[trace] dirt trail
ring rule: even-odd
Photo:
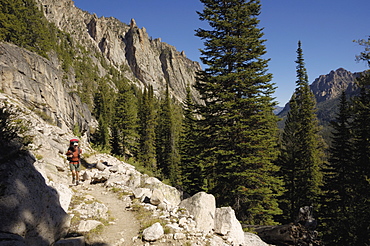
[[[79,191],[92,196],[96,198],[100,202],[106,205],[110,212],[110,217],[114,217],[114,221],[112,225],[106,226],[104,227],[103,232],[92,236],[89,240],[89,245],[116,246],[129,246],[135,245],[133,238],[137,237],[139,232],[140,227],[139,223],[135,217],[134,212],[128,211],[126,210],[127,202],[118,198],[117,195],[110,191],[109,191],[100,184],[94,185],[88,185],[87,187],[79,186]]]

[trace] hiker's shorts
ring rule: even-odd
[[[74,171],[80,171],[80,163],[75,164],[71,163],[70,164],[70,170],[72,171],[76,170]]]

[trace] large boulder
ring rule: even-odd
[[[154,177],[147,177],[143,175],[143,177],[145,180],[143,185],[141,186],[144,188],[148,188],[152,190],[158,190],[155,192],[162,192],[163,196],[163,199],[168,203],[172,205],[176,206],[180,203],[181,199],[181,193],[175,188],[171,186],[165,184],[161,182],[161,181]]]
[[[228,236],[228,237],[233,243],[233,245],[243,245],[245,240],[244,239],[244,233],[242,227],[240,223],[236,218],[234,210],[230,207],[224,207],[220,208],[216,208],[215,219],[215,233],[222,235]]]
[[[63,209],[67,212],[72,198],[73,193],[71,189],[70,189],[65,185],[60,183],[56,183],[50,180],[49,185],[52,187],[58,192],[59,200],[61,205]]]
[[[200,192],[189,198],[182,201],[179,206],[187,209],[190,214],[194,216],[194,219],[197,224],[197,228],[205,233],[211,233],[214,228],[214,223],[216,207],[215,197],[212,195],[204,192]]]
[[[0,159],[0,222],[0,231],[6,233],[19,235],[24,238],[26,245],[48,246],[66,234],[70,223],[70,217],[61,206],[58,194],[55,189],[46,185],[45,180],[39,172],[34,168],[33,164],[35,161],[34,157],[28,152],[22,151],[16,151],[5,156],[3,154]]]

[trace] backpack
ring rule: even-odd
[[[78,155],[79,156],[74,156],[73,152],[74,148],[74,144],[79,142],[79,140],[77,139],[71,139],[70,142],[70,144],[67,152],[67,154],[69,150],[70,151],[73,153],[67,155],[67,159],[68,161],[72,161],[72,159],[74,159],[78,158],[79,161],[80,157],[81,151],[78,145],[77,149]]]

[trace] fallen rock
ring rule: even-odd
[[[61,205],[65,212],[67,212],[72,198],[73,193],[71,189],[70,189],[65,185],[60,183],[56,183],[50,180],[49,185],[52,187],[58,192],[59,196],[59,200]]]
[[[99,218],[108,219],[108,207],[104,204],[98,202],[94,202],[90,204],[86,204],[84,203],[79,205],[73,210],[78,211],[78,212],[83,219],[94,218]]]
[[[159,222],[158,222],[147,228],[143,231],[143,239],[150,242],[155,241],[159,239],[164,235],[164,231],[163,228]]]
[[[164,197],[165,200],[169,203],[176,206],[181,202],[181,193],[175,188],[171,186],[165,184],[161,182],[161,181],[154,177],[148,177],[147,179],[146,177],[144,184],[141,186],[144,188],[148,188],[152,190],[157,189],[163,193]],[[145,177],[146,176],[142,177],[145,178]]]
[[[79,225],[77,230],[79,233],[88,232],[94,229],[100,225],[103,225],[102,222],[94,220],[87,220],[85,221],[80,221]]]
[[[164,200],[164,194],[160,190],[155,188],[153,191],[153,192],[150,198],[150,202],[152,205],[156,205],[156,206],[163,202]]]

